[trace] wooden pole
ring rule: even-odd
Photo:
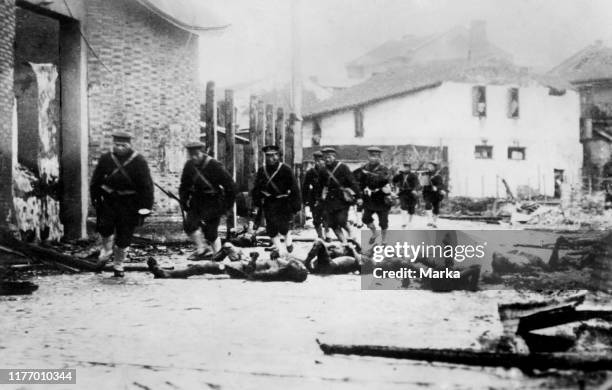
[[[289,166],[293,168],[294,162],[294,131],[293,127],[296,122],[296,117],[294,113],[290,113],[287,125],[285,135],[285,148],[286,152],[285,163],[289,165]]]
[[[263,153],[261,153],[261,149],[264,145],[264,136],[265,120],[264,103],[260,99],[257,103],[257,114],[256,131],[256,135],[258,147],[258,159],[257,166],[262,168],[263,164]]]
[[[282,161],[285,161],[286,148],[285,143],[285,131],[284,114],[283,107],[278,107],[276,116],[275,133],[275,144],[279,146],[281,150]]]
[[[206,126],[206,138],[207,152],[214,157],[217,158],[217,140],[216,127],[218,118],[217,117],[217,105],[215,99],[215,84],[213,81],[209,81],[206,86],[205,120]]]
[[[258,161],[259,147],[256,130],[257,122],[257,97],[251,94],[249,105],[249,144],[246,149],[245,158],[245,171],[248,177],[248,188],[249,190],[253,188],[255,176],[258,168]]]
[[[225,130],[226,128],[225,156],[226,168],[231,175],[234,181],[236,181],[236,169],[235,162],[236,164],[235,151],[235,124],[234,95],[233,90],[225,90]],[[231,229],[236,226],[236,206],[235,202],[227,218],[227,223],[228,236]]]
[[[291,82],[292,86],[292,110],[295,115],[294,121],[292,125],[293,137],[293,164],[298,164],[300,172],[303,158],[302,137],[302,128],[301,124],[302,116],[302,75],[300,21],[299,17],[300,9],[300,0],[293,0],[291,9],[292,13],[292,78]]]
[[[274,132],[275,128],[274,109],[273,105],[269,104],[266,104],[265,109],[265,145],[272,145],[275,140],[275,136]]]

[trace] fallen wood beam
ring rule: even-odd
[[[488,216],[465,215],[460,216],[452,215],[440,215],[440,218],[452,220],[459,220],[476,221],[493,222],[497,222],[501,221],[504,217]]]
[[[520,318],[517,333],[522,334],[532,331],[532,330],[543,329],[577,321],[584,321],[596,318],[602,319],[608,321],[612,321],[612,311],[608,310],[576,310],[572,307],[565,307],[537,313]]]
[[[127,272],[148,272],[150,271],[147,265],[145,264],[125,264],[124,262],[124,271]],[[104,266],[103,271],[108,272],[113,272],[114,270],[112,264],[108,264]],[[170,269],[174,268],[161,267],[166,270]]]
[[[74,269],[84,271],[100,271],[101,267],[98,264],[61,253],[51,248],[45,247],[38,245],[24,242],[14,238],[11,232],[5,229],[0,229],[0,245],[22,253],[36,261],[53,266],[58,264]],[[69,269],[64,267],[64,271]]]
[[[326,354],[333,354],[369,356],[447,363],[473,366],[490,367],[518,368],[526,371],[551,369],[592,371],[607,370],[612,366],[612,357],[608,354],[573,353],[535,353],[531,354],[490,352],[465,349],[441,349],[419,348],[407,348],[373,345],[343,345],[319,343],[321,350]]]

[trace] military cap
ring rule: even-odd
[[[323,157],[323,153],[320,151],[316,151],[314,152],[313,153],[313,158],[319,158]]]
[[[262,149],[264,153],[278,153],[280,152],[280,148],[276,145],[267,145],[262,148]]]
[[[378,147],[374,146],[370,146],[372,147],[368,147],[367,150],[368,153],[382,153],[382,149]]]
[[[188,150],[197,149],[205,149],[206,147],[206,145],[202,142],[198,141],[195,141],[191,142],[187,142],[189,143],[185,144],[185,148]]]
[[[325,147],[320,151],[323,153],[336,153],[336,152],[335,148],[331,147]]]
[[[121,131],[117,131],[112,134],[112,138],[115,140],[131,140],[132,136],[130,133]]]

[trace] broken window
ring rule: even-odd
[[[508,117],[511,118],[519,118],[519,89],[517,88],[509,88],[508,91]]]
[[[492,159],[492,152],[493,148],[492,146],[484,145],[476,145],[474,154],[476,159]]]
[[[472,103],[473,115],[479,117],[486,117],[486,86],[474,86],[472,90]]]
[[[525,160],[525,147],[508,147],[508,159],[513,160]]]
[[[355,126],[355,137],[360,138],[364,136],[363,115],[363,109],[361,108],[357,108],[354,110]]]

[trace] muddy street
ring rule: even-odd
[[[45,276],[34,279],[41,288],[31,296],[0,298],[3,315],[0,338],[3,367],[61,367],[77,369],[77,388],[149,389],[240,388],[337,388],[358,389],[381,388],[504,388],[513,389],[540,388],[549,386],[575,388],[576,379],[566,376],[527,377],[517,369],[474,368],[377,358],[326,356],[318,348],[317,339],[323,342],[442,348],[480,348],[480,335],[492,340],[503,332],[497,313],[497,303],[515,300],[520,294],[511,290],[441,293],[420,290],[378,291],[361,291],[359,275],[311,276],[303,283],[266,283],[231,280],[224,276],[191,278],[186,280],[154,279],[150,273],[132,272],[124,280],[111,278],[109,273]],[[175,256],[171,260],[183,266],[185,260]],[[308,249],[306,244],[299,244],[298,254]],[[38,384],[18,388],[42,388]]]

